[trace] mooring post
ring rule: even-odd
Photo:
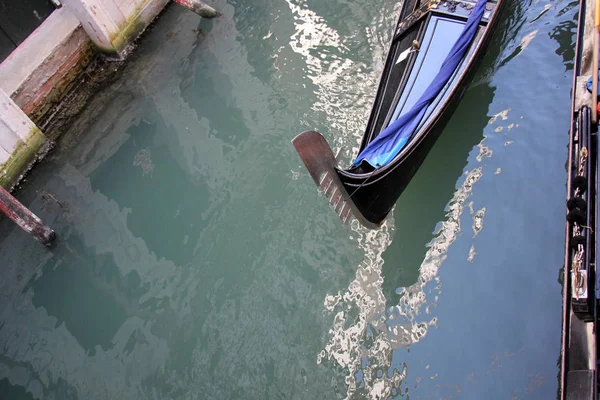
[[[18,225],[25,231],[33,236],[38,241],[45,245],[49,245],[54,239],[56,235],[54,231],[46,225],[34,214],[10,194],[7,190],[0,186],[0,212],[3,213]]]
[[[217,16],[216,10],[199,0],[172,0],[175,2],[185,7],[198,14],[204,18],[213,18]]]

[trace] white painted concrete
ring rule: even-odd
[[[91,39],[101,51],[116,53],[121,52],[129,41],[134,40],[137,36],[154,18],[166,4],[169,0],[63,0],[64,4],[74,13]]]
[[[28,117],[14,102],[4,90],[0,89],[0,165],[6,162],[19,145],[24,145],[32,133],[37,130],[36,126]]]
[[[93,42],[104,51],[118,51],[115,47],[116,38],[119,34],[120,28],[125,22],[125,17],[113,0],[63,0],[63,4],[73,12]]]
[[[80,24],[78,19],[67,9],[63,7],[55,11],[7,58],[0,65],[0,88],[11,95],[21,87],[31,74],[34,71],[48,59],[60,44],[68,40],[74,32],[78,29]]]
[[[136,14],[136,10],[138,10],[146,4],[148,2],[145,0],[119,0],[118,5],[123,15],[127,16],[131,16]]]
[[[24,142],[28,139],[30,135],[37,127],[19,107],[15,103],[6,92],[0,89],[0,119],[11,131],[15,135]]]

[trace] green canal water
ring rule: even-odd
[[[51,249],[44,248],[5,220],[0,221],[0,398],[13,399],[547,399],[556,398],[560,339],[561,287],[568,122],[577,2],[510,1],[482,66],[449,125],[380,231],[341,225],[303,167],[289,140],[304,129],[319,129],[336,148],[344,147],[344,163],[355,155],[375,91],[400,4],[392,0],[256,0],[251,2],[217,0],[212,4],[224,15],[210,22],[172,4],[144,37],[115,82],[102,89],[17,194],[19,198],[56,230],[59,239]]]

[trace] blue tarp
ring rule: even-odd
[[[389,163],[402,149],[410,139],[430,104],[438,95],[450,79],[463,58],[474,38],[479,24],[482,18],[487,0],[478,0],[462,32],[442,64],[438,73],[420,98],[410,110],[402,115],[379,134],[373,141],[369,143],[357,157],[353,164],[357,167],[363,159],[377,169]]]

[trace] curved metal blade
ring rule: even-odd
[[[305,131],[297,136],[291,141],[316,185],[321,188],[335,211],[344,223],[348,223],[353,215],[361,224],[372,229],[377,228],[381,225],[374,224],[368,221],[358,209],[348,194],[336,171],[337,161],[330,146],[321,134],[315,131]]]

